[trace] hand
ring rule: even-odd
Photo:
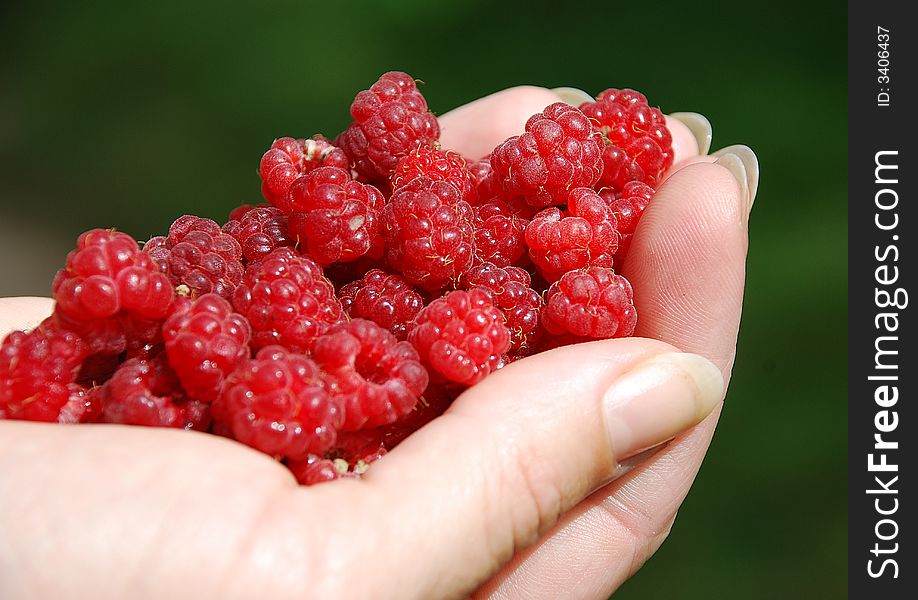
[[[461,395],[451,409],[373,465],[363,480],[342,480],[302,489],[276,461],[234,442],[192,432],[101,425],[68,427],[18,422],[0,423],[0,597],[184,597],[449,598],[454,597],[605,598],[639,567],[664,540],[708,446],[733,360],[742,300],[747,219],[756,184],[736,154],[719,159],[698,156],[700,147],[684,124],[671,121],[679,167],[659,190],[636,235],[624,271],[635,286],[640,338],[603,341],[562,348],[512,364]],[[475,157],[518,130],[527,117],[558,98],[546,89],[508,89],[442,116],[442,145]],[[43,299],[10,299],[0,304],[0,332],[33,325],[51,309]],[[659,445],[701,421],[665,447]]]

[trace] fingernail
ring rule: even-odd
[[[560,97],[563,101],[573,106],[578,107],[585,102],[595,102],[594,98],[586,92],[577,88],[569,87],[558,87],[550,90]]]
[[[687,126],[694,136],[697,142],[699,150],[699,154],[706,155],[710,149],[712,141],[712,126],[708,119],[699,113],[691,112],[678,112],[668,115],[671,117],[678,120]]]
[[[664,353],[641,363],[615,380],[604,396],[604,414],[615,460],[620,461],[668,440],[704,419],[724,396],[724,382],[719,369],[704,357],[687,353]]]
[[[743,199],[745,214],[747,218],[753,206],[756,197],[759,179],[759,169],[758,160],[753,150],[746,145],[733,145],[719,150],[711,155],[719,158],[715,162],[729,169],[735,176],[743,193]]]

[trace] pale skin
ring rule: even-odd
[[[727,161],[699,155],[699,143],[684,124],[671,120],[677,164],[646,213],[623,270],[637,291],[638,337],[566,347],[514,363],[463,394],[448,411],[375,464],[362,480],[343,480],[302,489],[278,462],[234,442],[199,433],[103,425],[69,427],[0,420],[0,598],[185,598],[607,598],[653,554],[667,536],[710,443],[733,364],[742,303],[748,215],[754,191]],[[441,116],[443,146],[477,157],[520,129],[526,118],[559,98],[544,88],[525,87],[508,89]],[[0,334],[36,325],[53,307],[47,298],[0,299]]]

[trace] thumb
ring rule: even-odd
[[[702,356],[675,352],[671,346],[654,340],[631,338],[564,347],[513,363],[462,394],[447,413],[412,436],[367,472],[367,491],[383,503],[375,513],[399,539],[373,558],[382,573],[398,573],[401,590],[417,590],[417,597],[447,597],[470,592],[519,550],[532,543],[564,513],[592,491],[615,477],[620,460],[666,441],[702,420],[723,397],[725,387],[719,370]]]

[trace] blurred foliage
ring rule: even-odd
[[[711,2],[690,6],[618,2],[563,8],[561,4],[397,1],[371,2],[117,2],[102,0],[93,3],[33,2],[0,7],[0,220],[29,226],[69,247],[77,233],[93,226],[116,226],[142,239],[165,230],[173,218],[192,207],[200,215],[221,219],[238,203],[259,201],[258,159],[276,136],[324,132],[332,137],[348,123],[348,100],[386,70],[402,69],[425,81],[424,93],[437,113],[512,84],[569,85],[595,92],[610,86],[636,86],[666,111],[693,110],[706,114],[715,126],[715,148],[740,142],[753,146],[761,160],[762,181],[751,223],[746,304],[733,383],[713,447],[667,543],[616,598],[845,598],[847,507],[846,495],[847,136],[845,7],[828,1],[755,3]],[[9,274],[38,269],[45,282],[64,258],[59,252],[54,262],[22,267],[30,259],[17,256],[0,282],[1,294],[43,293]]]

